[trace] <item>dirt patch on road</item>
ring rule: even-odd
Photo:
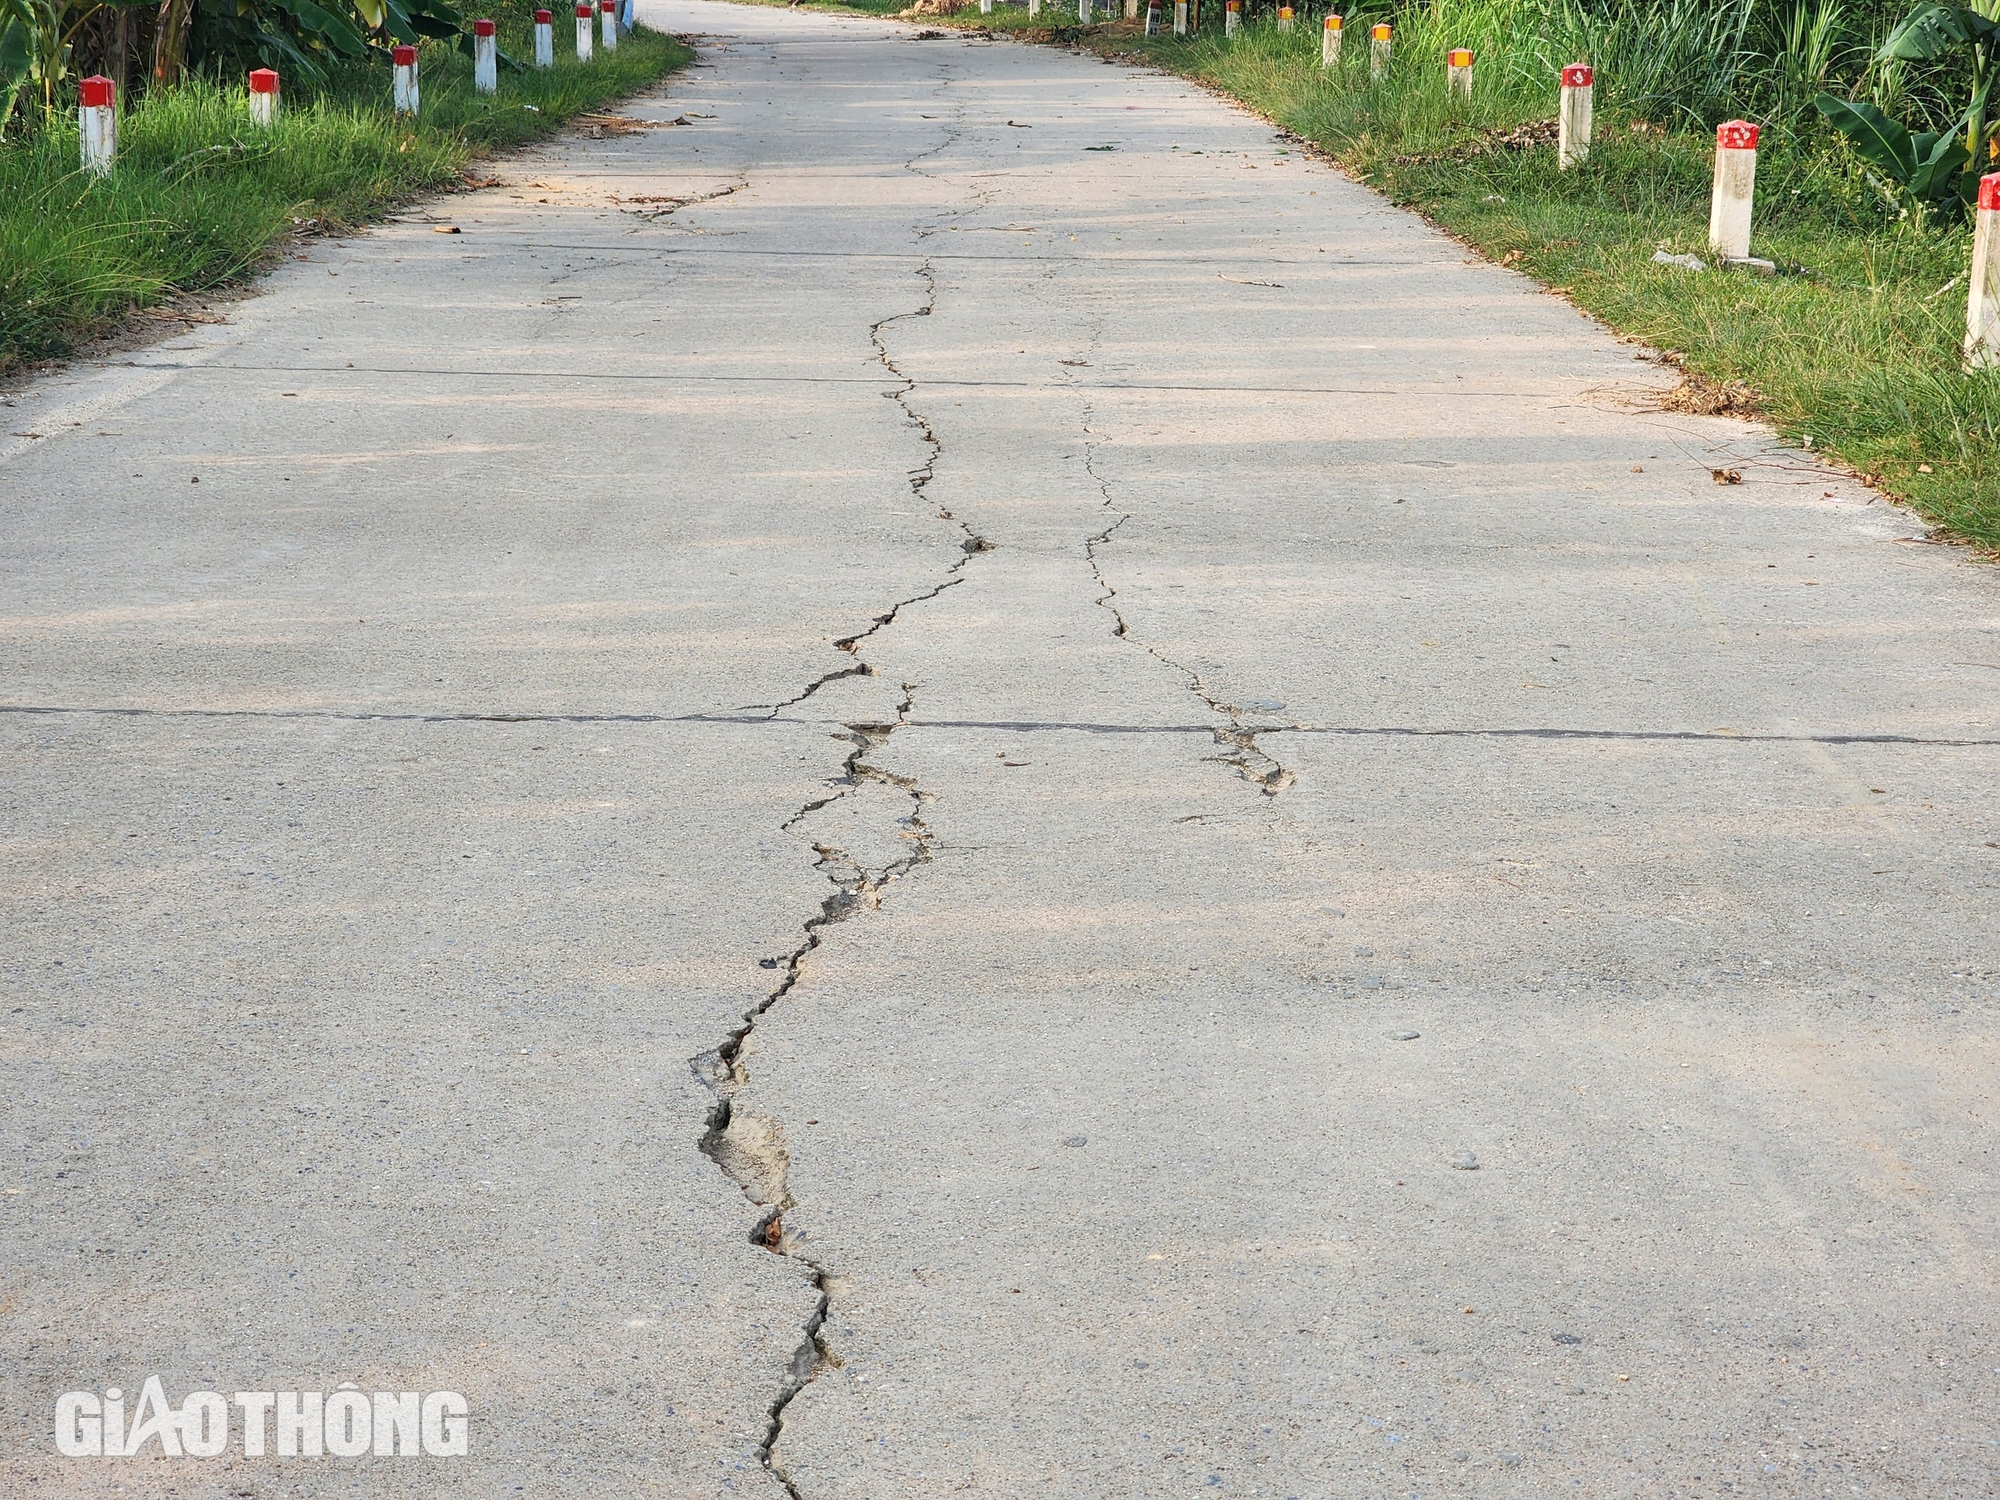
[[[1760,403],[1756,393],[1741,380],[1718,381],[1696,373],[1684,373],[1679,384],[1660,398],[1658,409],[1692,415],[1754,417],[1760,412]]]

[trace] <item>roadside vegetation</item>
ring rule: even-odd
[[[228,0],[225,14],[169,0],[160,9],[79,5],[40,72],[20,66],[20,30],[0,27],[0,79],[11,114],[0,148],[0,370],[65,353],[175,293],[213,289],[252,273],[289,238],[351,229],[414,197],[456,187],[480,154],[550,134],[564,122],[641,88],[687,60],[690,50],[670,37],[636,29],[586,65],[575,60],[573,7],[556,6],[554,68],[501,65],[497,95],[473,92],[471,59],[459,39],[474,15],[496,20],[500,52],[511,61],[532,59],[532,5],[514,0],[459,13],[434,0],[418,29],[409,10],[391,0],[365,0],[351,16],[294,0],[321,21],[307,28],[287,10]],[[116,167],[103,180],[79,170],[76,82],[93,71],[123,70]],[[416,122],[392,117],[388,45],[402,39],[419,45],[422,110]],[[251,123],[245,79],[258,65],[278,68],[284,92],[276,126],[266,131]],[[182,55],[164,79],[150,37],[164,23],[184,26]],[[3,17],[31,0],[0,0]]]
[[[888,0],[805,0],[811,8],[902,15],[938,26],[981,26],[1150,62],[1224,91],[1326,152],[1350,172],[1501,262],[1539,279],[1619,330],[1673,353],[1690,378],[1677,399],[1689,410],[1760,413],[1783,433],[1850,466],[1954,534],[2000,548],[2000,374],[1961,370],[1971,233],[1967,204],[1982,166],[1994,169],[1994,23],[1976,8],[1859,0],[1426,0],[1352,5],[1339,67],[1322,69],[1320,14],[1300,3],[1293,32],[1280,32],[1270,0],[1248,0],[1238,40],[1224,43],[1222,0],[1203,0],[1197,36],[1147,38],[1123,17],[1079,27],[1074,4],[1027,7],[925,0],[919,16]],[[1761,125],[1754,254],[1779,264],[1777,276],[1655,264],[1659,250],[1713,261],[1706,245],[1714,125],[1734,117]],[[1554,130],[1560,67],[1578,61],[1595,68],[1596,146],[1583,169],[1559,172]],[[1470,104],[1447,98],[1444,53],[1455,46],[1475,52],[1475,94]],[[1393,26],[1393,57],[1384,78],[1370,80],[1369,25],[1379,20]]]

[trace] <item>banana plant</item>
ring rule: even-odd
[[[422,37],[459,41],[469,54],[470,37],[460,10],[448,0],[348,0],[260,0],[261,9],[282,14],[290,23],[290,29],[307,48],[350,58],[367,56],[371,43],[417,43]],[[293,62],[310,77],[322,70],[302,52]],[[286,39],[274,29],[265,31],[266,40],[280,45],[288,54],[299,49],[282,46]]]
[[[352,0],[356,10],[370,30],[385,34],[395,41],[413,45],[422,37],[441,39],[459,39],[465,30],[461,12],[447,0]]]
[[[1814,101],[1821,114],[1845,135],[1871,169],[1871,177],[1888,197],[1920,220],[1949,205],[1968,205],[1976,198],[1978,176],[1988,156],[1990,97],[2000,57],[2000,0],[1973,0],[1967,5],[1930,0],[1911,11],[1890,34],[1877,55],[1878,63],[1927,62],[1962,56],[1970,65],[1973,91],[1959,123],[1945,132],[1912,132],[1873,105],[1823,93]]]
[[[4,139],[6,126],[21,97],[33,82],[33,15],[28,0],[0,0],[0,139]]]
[[[1971,0],[1970,4],[1929,3],[1917,6],[1889,36],[1879,54],[1880,61],[1933,61],[1957,54],[1967,56],[1972,68],[1972,91],[1962,123],[1965,152],[1964,174],[1968,179],[1967,202],[1976,194],[1976,178],[1986,158],[1989,129],[1989,99],[1995,76],[1996,57],[2000,57],[2000,0]]]
[[[23,93],[39,92],[44,113],[54,115],[58,88],[68,76],[68,64],[77,31],[104,6],[99,0],[0,0],[0,107],[0,127],[4,125]]]
[[[1848,138],[1855,150],[1871,168],[1870,177],[1893,204],[1906,210],[1920,223],[1941,209],[1955,210],[1962,201],[1970,152],[1954,126],[1953,131],[1913,133],[1871,103],[1846,101],[1824,92],[1814,102],[1821,113]]]
[[[354,11],[334,0],[333,4],[324,6],[313,0],[271,0],[271,8],[289,19],[300,40],[315,48],[346,58],[359,58],[367,53],[367,39],[362,29],[356,22]],[[315,63],[311,71],[319,71]]]

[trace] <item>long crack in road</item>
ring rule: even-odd
[[[1668,375],[1555,297],[1448,241],[1199,88],[1060,49],[783,8],[656,0],[640,18],[696,37],[700,61],[629,112],[685,126],[566,139],[494,163],[498,184],[454,199],[455,237],[410,221],[308,246],[215,324],[39,378],[11,397],[31,444],[4,449],[8,947],[0,1492],[348,1495],[378,1460],[323,1452],[64,1458],[48,1428],[63,1392],[166,1394],[317,1391],[333,1411],[428,1391],[464,1396],[467,1451],[422,1460],[426,1497],[662,1495],[931,1500],[934,1496],[1760,1494],[1934,1499],[1994,1493],[1993,1036],[2000,740],[1992,569],[1754,423],[1657,410]]]

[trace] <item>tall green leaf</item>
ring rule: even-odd
[[[274,7],[289,15],[297,24],[302,35],[344,56],[359,57],[366,52],[366,39],[348,14],[323,7],[314,0],[270,0]]]
[[[1917,158],[1916,166],[1907,182],[1912,196],[1927,202],[1942,202],[1959,194],[1965,166],[1971,158],[1962,137],[1955,131],[1934,135],[1926,134],[1915,137],[1913,143]]]
[[[1871,103],[1844,101],[1823,92],[1814,102],[1820,113],[1850,140],[1858,154],[1900,186],[1907,184],[1918,168],[1918,156],[1909,131]]]
[[[28,86],[33,73],[32,18],[16,0],[0,0],[0,135],[4,135],[5,127],[20,97]]]
[[[1971,44],[1991,42],[2000,28],[2000,24],[1975,10],[1963,6],[1933,3],[1919,6],[1892,31],[1878,55],[1882,60],[1929,61]]]

